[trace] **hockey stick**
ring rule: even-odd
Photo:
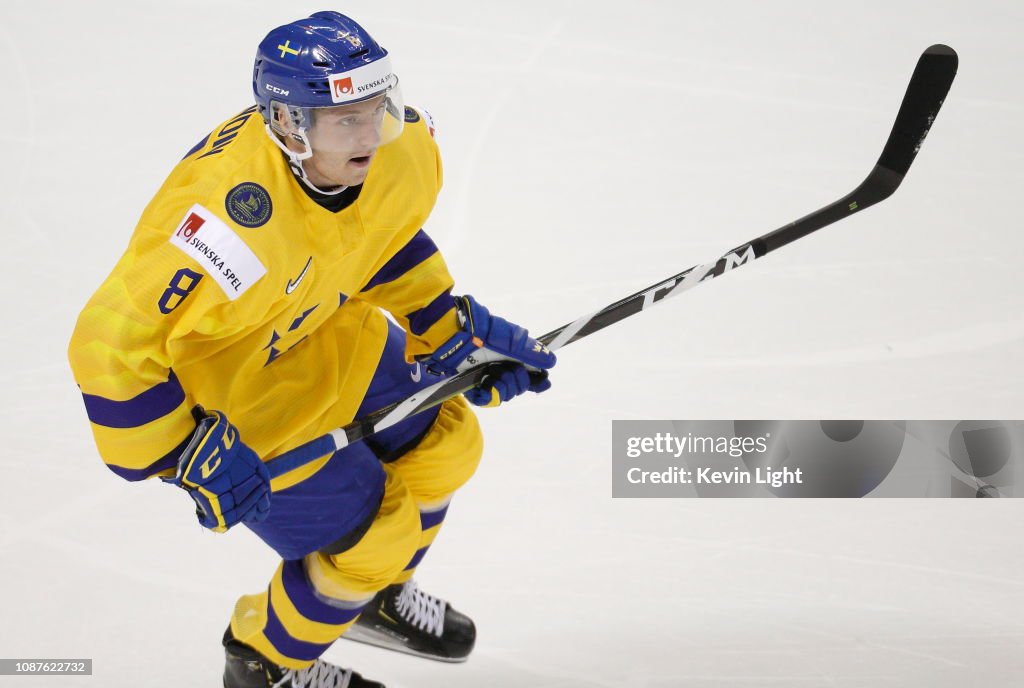
[[[715,261],[695,266],[544,335],[538,339],[554,351],[708,280],[714,278],[888,198],[900,185],[930,129],[956,74],[958,58],[954,49],[944,45],[933,45],[922,54],[913,73],[892,129],[879,160],[866,178],[855,190],[836,201],[791,223],[737,247]],[[482,350],[469,359],[473,367],[429,386],[405,400],[397,402],[271,459],[267,464],[272,476],[277,476],[391,426],[415,414],[433,407],[480,384],[502,362]]]

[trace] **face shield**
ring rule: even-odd
[[[382,93],[357,102],[335,106],[315,107],[297,107],[275,100],[271,100],[270,125],[273,132],[284,138],[289,138],[302,145],[305,150],[298,155],[305,160],[315,152],[338,154],[349,153],[364,153],[395,140],[401,133],[404,123],[404,105],[398,81],[394,78],[394,85]]]
[[[292,167],[305,183],[318,191],[325,192],[310,184],[301,163],[316,154],[357,158],[370,155],[378,148],[398,138],[404,126],[404,104],[398,78],[390,70],[387,58],[345,73],[328,78],[333,104],[315,107],[296,106],[276,99],[271,100],[268,128],[278,146],[287,154]]]

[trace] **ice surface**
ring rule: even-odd
[[[919,53],[931,43],[946,42],[961,53],[960,74],[902,189],[887,202],[562,351],[552,393],[480,413],[489,443],[484,465],[453,505],[444,532],[418,575],[423,585],[477,618],[479,648],[466,666],[441,665],[340,642],[326,656],[397,686],[764,687],[1017,686],[1024,669],[1024,584],[1020,501],[885,500],[839,501],[612,500],[609,470],[612,418],[1021,418],[1024,414],[1024,292],[1019,261],[1024,245],[1016,207],[1024,167],[1021,33],[1024,7],[1012,2],[602,2],[394,2],[338,5],[370,28],[393,54],[408,102],[429,108],[439,124],[447,185],[429,225],[459,283],[493,309],[542,333],[831,202],[860,182],[878,156]],[[2,368],[3,498],[0,508],[0,656],[95,658],[91,678],[0,678],[5,686],[219,686],[221,633],[236,595],[263,588],[275,565],[274,556],[246,531],[214,536],[195,525],[187,496],[159,484],[127,485],[101,467],[64,352],[78,311],[118,257],[139,214],[176,160],[214,125],[250,102],[251,55],[267,29],[322,7],[306,2],[65,3],[49,0],[0,6],[0,70],[4,86],[0,219],[4,228]]]

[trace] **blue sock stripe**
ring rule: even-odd
[[[428,530],[440,524],[444,521],[448,508],[447,504],[442,510],[427,512],[420,511],[421,529],[424,531]]]
[[[360,613],[365,604],[347,608],[340,608],[332,605],[322,599],[322,595],[318,595],[306,576],[302,560],[290,560],[284,562],[282,573],[283,586],[288,597],[298,612],[305,618],[315,622],[332,625],[342,625],[350,622]]]
[[[419,565],[419,564],[429,549],[429,545],[419,549],[404,570],[409,570],[414,568]]]
[[[267,621],[264,630],[264,634],[267,639],[276,650],[287,657],[298,660],[309,661],[319,658],[332,643],[320,644],[306,642],[295,639],[288,633],[275,613],[272,605],[268,605]]]

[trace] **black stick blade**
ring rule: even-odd
[[[877,165],[896,173],[901,178],[907,173],[945,99],[957,71],[958,63],[957,53],[949,46],[938,44],[930,47],[922,54],[912,76],[892,130]]]

